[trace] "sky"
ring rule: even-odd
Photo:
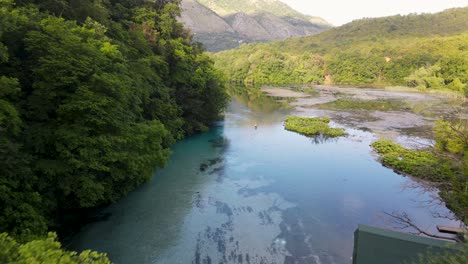
[[[281,0],[302,13],[314,16],[319,16],[336,26],[344,24],[356,19],[367,17],[378,17],[395,15],[399,14],[404,15],[411,13],[435,13],[449,8],[458,7],[463,7],[468,6],[468,0]]]

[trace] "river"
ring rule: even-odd
[[[450,215],[450,210],[437,203],[428,203],[436,193],[411,179],[397,174],[380,164],[369,145],[376,138],[372,133],[347,127],[348,137],[331,140],[317,138],[312,139],[284,130],[282,123],[291,110],[267,98],[254,102],[237,98],[230,104],[224,121],[219,123],[208,132],[185,139],[174,146],[170,161],[165,168],[158,171],[152,180],[119,202],[101,211],[102,220],[86,225],[72,240],[69,248],[79,251],[89,249],[106,252],[114,263],[203,264],[234,263],[262,264],[283,263],[352,263],[353,234],[359,223],[399,230],[398,225],[392,223],[385,213],[406,212],[415,223],[427,230],[434,232],[437,224],[456,225],[456,222],[443,218],[436,218],[434,214]]]

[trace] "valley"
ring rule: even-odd
[[[317,84],[368,87],[376,87],[401,86],[413,88],[420,91],[448,90],[464,94],[468,94],[468,68],[468,51],[466,47],[468,40],[468,7],[447,10],[434,14],[409,15],[357,20],[340,27],[334,28],[317,35],[300,38],[296,38],[269,43],[244,45],[238,49],[219,52],[213,55],[217,67],[223,71],[230,81],[249,86],[303,84]]]
[[[333,2],[300,2],[307,8],[295,10],[285,3],[298,6],[296,0],[157,0],[0,0],[0,263],[163,264],[344,264],[395,263],[390,259],[380,259],[383,252],[403,263],[468,264],[468,39],[468,7],[440,2],[424,2],[434,12],[375,17],[383,11],[377,1],[364,6],[357,0],[333,7]],[[395,0],[391,8],[410,7],[409,1]],[[320,16],[336,21],[351,21],[335,27]],[[374,18],[357,17],[364,9]],[[332,11],[347,5],[346,13]],[[326,8],[315,14],[316,6]],[[368,242],[378,238],[383,244]]]

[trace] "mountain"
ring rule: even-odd
[[[219,0],[198,0],[198,2],[209,8],[218,14],[223,16],[227,16],[239,13],[254,14],[263,12],[272,14],[276,16],[282,17],[286,17],[295,18],[310,22],[315,24],[322,25],[326,25],[330,26],[330,24],[322,18],[305,15],[293,9],[286,4],[280,1],[276,0],[239,0],[235,1]]]
[[[329,84],[371,86],[405,85],[422,89],[432,89],[445,88],[468,94],[468,7],[451,9],[434,14],[413,14],[405,16],[400,15],[380,18],[368,18],[354,21],[345,25],[331,29],[317,35],[258,44],[243,45],[237,49],[216,53],[214,57],[217,65],[232,80],[247,83],[294,84]]]
[[[196,41],[202,42],[208,51],[217,51],[235,48],[243,43],[262,42],[266,42],[288,38],[304,36],[316,34],[330,28],[330,24],[321,18],[308,16],[300,13],[291,8],[287,5],[277,0],[243,0],[237,1],[215,0],[182,0],[181,5],[183,11],[179,20],[194,32]]]

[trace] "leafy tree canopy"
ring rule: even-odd
[[[75,252],[69,252],[61,249],[61,244],[56,240],[57,236],[53,233],[49,233],[47,238],[39,240],[35,240],[24,244],[19,243],[5,233],[0,234],[0,263],[20,264],[33,263],[42,263],[85,264],[109,264],[111,263],[105,254],[102,254],[88,250],[78,254]]]
[[[227,101],[221,75],[199,45],[192,43],[191,36],[175,18],[181,13],[176,0],[158,1],[135,0],[131,1],[99,0],[0,0],[0,232],[5,232],[22,242],[45,235],[48,229],[59,228],[56,216],[65,210],[76,210],[104,205],[115,201],[149,179],[157,168],[164,166],[170,154],[170,145],[187,135],[205,130],[218,118]]]

